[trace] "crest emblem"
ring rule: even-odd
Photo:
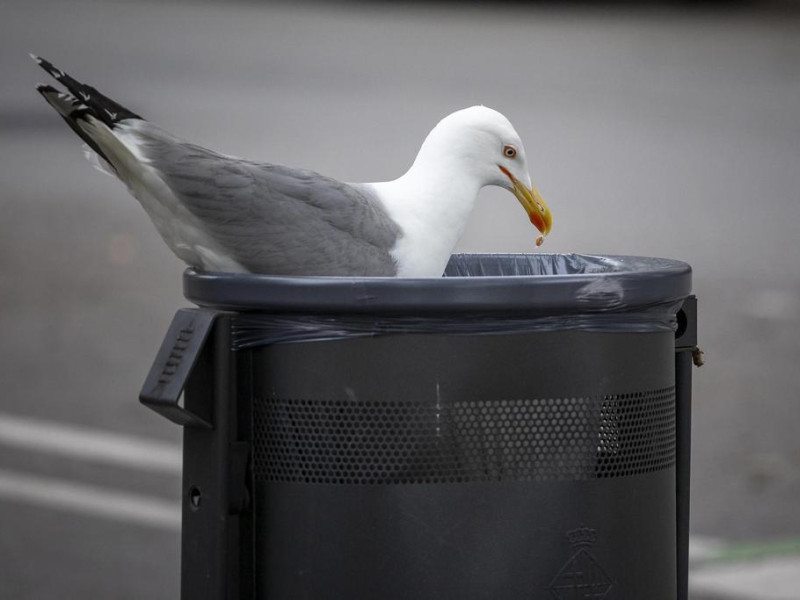
[[[613,581],[600,564],[597,559],[588,549],[597,542],[597,530],[582,527],[568,532],[567,537],[571,545],[578,549],[564,565],[555,577],[548,588],[555,599],[560,600],[600,600],[606,597],[613,585]]]

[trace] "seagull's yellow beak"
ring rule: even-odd
[[[512,173],[502,166],[498,165],[500,169],[510,180],[512,184],[512,191],[515,196],[528,214],[531,222],[543,235],[537,239],[537,245],[541,244],[544,237],[550,232],[552,225],[552,217],[548,206],[534,185],[530,189],[520,182]]]

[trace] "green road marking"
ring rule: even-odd
[[[800,556],[800,538],[793,538],[789,539],[777,540],[753,541],[727,544],[720,549],[715,558],[716,560],[730,562],[766,559],[781,556],[790,556],[795,555]]]

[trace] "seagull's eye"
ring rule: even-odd
[[[511,145],[505,145],[503,148],[503,152],[506,157],[514,159],[517,155],[517,151],[515,147]]]

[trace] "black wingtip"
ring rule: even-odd
[[[57,80],[60,81],[65,77],[65,73],[61,70],[56,67],[48,61],[34,54],[30,54],[34,61],[41,67]]]
[[[142,117],[107,97],[94,88],[76,80],[48,61],[34,54],[31,54],[32,59],[49,74],[67,89],[71,95],[77,98],[91,110],[93,115],[110,127],[125,119],[141,119]]]
[[[76,98],[70,94],[54,87],[50,85],[39,83],[35,88],[55,110],[63,117],[67,120],[71,127],[74,127],[76,120],[84,117],[91,112],[88,106],[82,103]]]
[[[112,164],[98,144],[79,124],[79,120],[85,119],[93,114],[91,109],[69,93],[65,92],[50,85],[40,83],[34,87],[59,114],[67,124],[90,148],[107,162]]]

